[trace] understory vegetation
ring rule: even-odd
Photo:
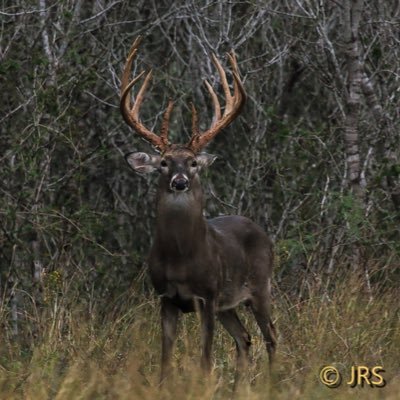
[[[183,317],[180,324],[176,352],[174,358],[174,372],[169,382],[162,389],[158,388],[160,349],[160,328],[158,314],[158,302],[153,293],[143,294],[143,277],[136,278],[127,292],[107,303],[100,304],[88,294],[86,299],[74,298],[74,276],[61,281],[57,293],[51,287],[47,303],[39,310],[32,305],[25,318],[30,328],[37,327],[35,332],[26,327],[25,334],[16,338],[3,333],[2,349],[0,356],[0,390],[2,399],[153,399],[157,398],[220,399],[232,396],[236,352],[233,340],[218,324],[214,344],[214,366],[211,378],[205,381],[199,370],[199,324],[196,316],[190,314]],[[267,354],[258,328],[245,308],[239,313],[252,335],[252,362],[236,397],[240,399],[382,399],[396,399],[400,390],[398,356],[400,341],[399,313],[397,292],[391,289],[375,288],[372,298],[352,275],[335,277],[335,286],[328,290],[316,284],[309,286],[307,296],[303,298],[290,296],[274,286],[274,318],[278,331],[278,351],[275,365],[270,376]],[[367,384],[353,388],[349,386],[351,366],[384,366],[385,387],[371,387]],[[325,387],[319,380],[319,370],[326,365],[334,365],[343,375],[342,384],[336,388]],[[0,317],[3,323],[7,316],[3,307]]]

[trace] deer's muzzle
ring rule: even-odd
[[[180,173],[175,175],[174,175],[171,180],[170,185],[171,190],[183,192],[189,189],[189,180],[186,175]]]

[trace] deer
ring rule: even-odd
[[[249,363],[250,335],[238,317],[236,307],[242,303],[249,306],[262,333],[271,367],[276,349],[276,332],[271,316],[271,281],[273,265],[273,243],[261,227],[244,216],[230,215],[207,219],[203,215],[203,192],[199,173],[215,161],[216,157],[201,150],[239,115],[246,100],[246,93],[240,77],[236,56],[233,51],[227,54],[231,68],[234,89],[232,94],[225,71],[215,54],[211,55],[212,61],[218,71],[225,98],[223,113],[216,93],[208,81],[204,82],[212,101],[214,116],[210,128],[201,133],[199,127],[197,110],[192,102],[192,135],[187,144],[171,144],[168,137],[169,122],[174,103],[170,99],[163,115],[159,135],[143,125],[139,117],[139,111],[153,72],[148,71],[134,101],[130,90],[144,76],[145,70],[130,80],[133,60],[137,54],[141,39],[139,36],[133,43],[124,67],[121,80],[120,109],[124,120],[140,136],[155,148],[156,154],[141,152],[130,152],[124,157],[135,173],[144,174],[158,171],[159,177],[156,199],[156,223],[153,241],[148,259],[148,268],[152,284],[160,298],[161,330],[162,342],[160,383],[164,382],[171,370],[171,363],[179,318],[184,313],[198,312],[201,328],[201,367],[208,375],[212,369],[212,345],[216,319],[218,319],[235,341],[237,353],[235,382],[239,381],[242,372]]]

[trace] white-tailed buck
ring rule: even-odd
[[[134,171],[141,173],[156,171],[160,174],[157,199],[157,220],[153,244],[149,256],[149,269],[152,282],[161,299],[162,344],[161,381],[168,375],[179,316],[183,313],[199,311],[201,318],[202,352],[201,364],[206,371],[210,371],[212,366],[211,355],[215,316],[235,340],[237,351],[237,374],[247,363],[251,341],[249,334],[238,318],[235,308],[243,302],[251,307],[264,338],[271,364],[276,346],[275,331],[271,318],[270,305],[271,278],[273,263],[273,250],[271,241],[258,225],[243,216],[225,216],[206,220],[203,215],[203,194],[199,176],[201,169],[210,166],[216,157],[200,151],[238,116],[245,102],[246,94],[240,78],[236,59],[233,53],[228,54],[233,80],[233,96],[229,87],[225,71],[214,54],[212,59],[219,73],[226,100],[225,108],[222,113],[217,96],[210,84],[206,81],[206,86],[213,102],[214,118],[210,128],[200,133],[196,109],[192,105],[192,137],[187,144],[171,144],[168,138],[168,128],[173,102],[169,102],[163,117],[160,135],[155,134],[140,122],[139,111],[151,77],[151,71],[144,77],[144,81],[132,105],[130,91],[134,84],[143,76],[144,71],[130,81],[132,65],[140,41],[137,37],[130,51],[124,68],[121,85],[121,111],[126,123],[158,150],[159,154],[136,152],[126,154],[126,160]]]

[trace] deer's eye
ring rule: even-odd
[[[198,165],[196,160],[193,160],[191,164],[192,167],[197,167],[197,165]]]
[[[167,167],[167,162],[165,160],[161,160],[160,164],[162,168],[163,167]]]

